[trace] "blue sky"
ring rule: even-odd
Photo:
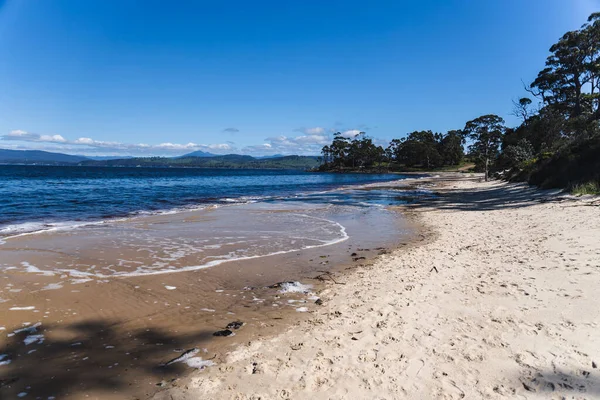
[[[0,148],[36,149],[93,155],[177,155],[198,149],[215,153],[276,154],[316,154],[334,131],[352,133],[362,130],[383,143],[414,130],[429,129],[442,132],[463,127],[465,122],[482,114],[497,113],[514,126],[511,101],[525,94],[520,81],[530,82],[542,68],[549,48],[565,31],[578,28],[591,12],[600,10],[600,0],[530,0],[312,1],[211,1],[51,0],[0,0]]]

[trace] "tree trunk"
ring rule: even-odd
[[[489,179],[489,159],[487,156],[485,159],[485,181],[487,182]]]

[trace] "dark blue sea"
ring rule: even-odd
[[[397,174],[342,174],[281,170],[240,170],[173,168],[139,168],[28,166],[5,165],[0,167],[0,237],[39,230],[51,226],[145,214],[162,213],[213,205],[263,201],[277,201],[298,200],[311,202],[350,203],[360,204],[366,202],[387,204],[389,196],[388,192],[371,192],[367,199],[364,192],[343,191],[343,195],[331,190],[338,188],[406,178]]]

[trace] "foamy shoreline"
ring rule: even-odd
[[[157,394],[154,399],[235,398],[333,398],[337,399],[408,398],[595,398],[600,396],[600,338],[597,334],[600,312],[595,296],[600,283],[600,215],[598,198],[576,198],[551,192],[541,192],[523,186],[494,182],[486,183],[463,175],[443,174],[436,182],[441,198],[405,209],[425,224],[422,244],[383,255],[374,263],[344,277],[344,285],[332,285],[319,294],[326,304],[312,312],[312,318],[271,339],[254,340],[230,353],[225,363],[194,374],[176,387]]]
[[[0,380],[7,383],[0,388],[2,398],[25,393],[30,397],[122,399],[126,397],[145,398],[193,373],[195,368],[220,368],[228,352],[240,344],[261,337],[272,337],[298,321],[310,318],[310,311],[318,309],[316,293],[326,286],[319,277],[328,276],[323,270],[335,273],[368,261],[400,240],[411,241],[411,225],[397,212],[384,209],[387,204],[402,204],[408,191],[392,189],[363,190],[357,185],[356,190],[331,192],[317,197],[314,202],[297,201],[244,204],[234,208],[222,207],[173,215],[159,215],[72,231],[57,231],[14,238],[0,248],[5,284],[0,289],[0,313],[3,317],[0,326]],[[215,268],[185,268],[219,260],[228,259]],[[377,206],[359,205],[363,200],[372,200]],[[172,273],[154,274],[168,268]],[[183,354],[193,355],[189,364]],[[131,274],[147,266],[142,274]],[[28,332],[35,323],[37,332]],[[166,365],[175,358],[182,361]]]

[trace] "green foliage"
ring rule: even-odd
[[[457,130],[451,130],[444,136],[440,140],[438,147],[442,160],[442,164],[446,166],[453,166],[460,165],[464,158],[464,137],[462,132]]]
[[[488,114],[467,122],[463,130],[463,134],[469,138],[472,142],[470,149],[470,154],[478,159],[483,168],[485,175],[485,180],[488,180],[491,164],[498,156],[504,133],[506,129],[504,125],[504,120],[496,115]]]
[[[571,189],[571,193],[577,195],[600,195],[600,183],[592,181],[584,183],[574,185]]]
[[[503,164],[512,167],[522,167],[527,164],[530,160],[534,159],[534,148],[528,140],[523,138],[518,141],[517,143],[513,144],[506,145],[498,161],[498,165]]]
[[[442,158],[439,152],[438,147],[441,138],[439,134],[435,134],[431,131],[416,131],[409,134],[407,138],[402,139],[401,143],[395,150],[395,160],[409,167],[419,165],[426,169],[430,169],[440,166],[442,162]]]
[[[363,131],[352,139],[345,137],[339,132],[334,134],[334,138],[331,145],[322,147],[323,164],[319,169],[326,170],[360,169],[371,168],[376,164],[386,161],[386,151],[380,146],[376,146],[371,139]]]
[[[349,140],[337,134],[331,146],[325,146],[323,152],[325,163],[323,169],[348,168],[359,168],[387,163],[388,169],[443,169],[450,165],[460,164],[464,158],[464,144],[469,142],[469,157],[475,164],[475,170],[485,172],[486,179],[493,172],[510,179],[525,180],[543,187],[572,187],[581,192],[595,191],[600,181],[600,13],[594,13],[580,29],[565,33],[551,48],[544,67],[526,90],[540,101],[536,106],[532,98],[523,97],[513,102],[513,113],[522,120],[519,126],[509,129],[504,126],[504,120],[495,114],[485,115],[467,122],[461,131],[450,131],[444,135],[427,130],[413,132],[401,139],[393,139],[385,150],[365,151],[374,147],[370,142],[362,145],[361,139]]]
[[[528,178],[530,182],[536,185],[547,188],[565,188],[589,182],[600,182],[600,136],[582,140],[571,143],[558,150],[551,156],[541,154],[537,161],[533,166]]]
[[[519,116],[523,122],[517,128],[508,130],[503,139],[501,153],[496,162],[495,168],[509,172],[506,176],[511,179],[524,180],[543,187],[575,188],[579,191],[590,191],[600,181],[600,13],[594,13],[580,29],[566,33],[550,49],[551,54],[546,61],[546,65],[527,90],[541,101],[537,112],[531,112],[529,100],[525,98],[515,102],[514,114]]]
[[[335,134],[331,145],[324,146],[322,150],[323,160],[321,170],[370,169],[374,168],[392,170],[398,169],[407,170],[415,170],[424,169],[431,170],[450,165],[458,165],[464,157],[464,151],[463,147],[464,141],[460,131],[451,131],[444,135],[430,131],[416,131],[411,133],[405,138],[392,140],[386,149],[373,144],[372,140],[362,133],[353,139],[344,138],[340,133]]]
[[[561,134],[568,137],[581,136],[589,137],[598,133],[598,123],[600,116],[600,13],[594,13],[588,18],[588,22],[578,30],[567,32],[550,49],[551,54],[546,61],[546,67],[541,71],[530,86],[529,91],[541,100],[546,112],[562,118],[563,122]]]
[[[203,157],[183,157],[177,158],[155,157],[149,157],[125,159],[98,161],[88,161],[80,162],[79,165],[107,166],[125,166],[134,167],[138,166],[147,167],[182,167],[205,168],[249,169],[312,169],[318,166],[320,161],[318,157],[308,156],[288,156],[264,159],[257,159],[251,156],[239,155],[223,155],[225,156]]]

